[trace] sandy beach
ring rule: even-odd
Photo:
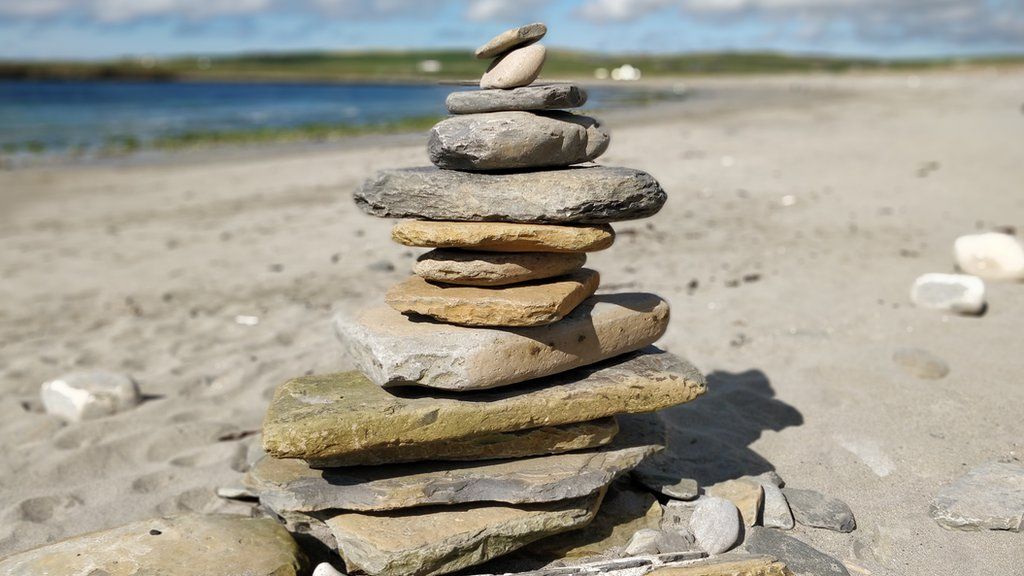
[[[648,291],[660,294],[672,304],[672,323],[660,346],[689,359],[709,375],[713,392],[692,406],[718,414],[717,429],[757,467],[776,470],[791,487],[813,489],[845,500],[856,514],[858,529],[850,535],[798,527],[794,535],[844,562],[852,575],[1024,574],[1024,533],[945,531],[928,516],[929,501],[940,488],[984,461],[1024,461],[1024,356],[1021,352],[1024,284],[989,283],[989,310],[980,317],[952,316],[915,308],[908,300],[909,285],[923,272],[953,272],[952,243],[959,234],[1024,226],[1024,74],[1014,68],[916,74],[758,77],[683,81],[693,100],[607,115],[613,143],[598,163],[636,167],[656,176],[670,197],[654,219],[618,224],[616,245],[589,258],[602,275],[601,292]],[[398,136],[313,146],[202,152],[85,165],[39,166],[0,172],[0,557],[84,532],[181,511],[245,513],[249,506],[216,497],[216,487],[238,483],[273,389],[290,377],[352,368],[330,328],[332,313],[363,308],[408,274],[418,252],[389,241],[390,222],[365,216],[352,203],[351,191],[375,169],[428,164],[422,136]],[[39,384],[66,371],[95,368],[125,372],[136,378],[147,401],[125,414],[68,425],[42,411]],[[951,373],[938,381],[915,378],[891,359],[902,348],[921,348],[947,361]]]

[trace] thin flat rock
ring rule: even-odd
[[[377,217],[453,221],[491,221],[562,224],[598,224],[649,217],[658,212],[666,201],[666,194],[656,180],[645,172],[623,167],[583,166],[553,170],[501,173],[479,173],[445,170],[432,167],[382,170],[365,182],[354,194],[355,203],[365,212]]]
[[[559,110],[583,106],[587,100],[587,93],[583,88],[573,84],[547,84],[527,86],[513,89],[494,89],[459,91],[453,92],[446,98],[446,107],[451,114],[469,114],[508,111],[524,111]]]
[[[974,468],[957,480],[941,489],[931,503],[929,511],[932,518],[944,528],[969,531],[986,529],[1019,532],[1024,531],[1024,464],[991,462]]]
[[[585,526],[594,518],[604,491],[591,496],[552,503],[516,506],[495,504],[487,505],[462,505],[377,513],[344,512],[325,519],[337,542],[338,548],[350,571],[359,570],[374,576],[432,576],[447,573],[478,564],[513,551],[536,540]]]
[[[464,326],[484,326],[517,327],[546,325],[560,320],[596,291],[599,284],[599,275],[591,269],[582,269],[566,276],[510,286],[490,287],[455,286],[432,283],[418,276],[413,276],[389,289],[385,297],[386,303],[399,312],[416,314],[433,318],[442,322]]]
[[[547,376],[621,355],[654,343],[665,333],[670,315],[668,303],[652,293],[621,293],[592,296],[559,322],[537,327],[500,329],[490,328],[471,328],[428,321],[417,321],[387,306],[380,306],[359,311],[353,314],[340,313],[333,318],[336,334],[357,368],[375,383],[386,387],[412,385],[451,390],[469,390],[499,387]]]
[[[650,347],[628,356],[502,389],[447,395],[419,388],[405,389],[402,396],[391,393],[357,372],[307,376],[288,381],[277,389],[263,423],[263,443],[268,454],[280,458],[301,458],[315,462],[389,448],[434,443],[476,436],[588,421],[617,414],[650,412],[695,399],[706,391],[705,378],[691,364],[669,353]]]
[[[451,249],[434,249],[420,256],[412,269],[416,275],[428,281],[467,286],[503,286],[562,276],[579,270],[586,263],[586,255],[582,253],[546,253],[482,252]]]
[[[547,31],[546,25],[542,23],[531,23],[504,31],[491,39],[486,43],[475,50],[475,56],[479,59],[489,59],[500,55],[514,48],[524,46],[537,41],[544,37]]]
[[[807,544],[780,531],[756,526],[748,528],[746,538],[742,547],[746,552],[771,556],[784,563],[794,576],[850,576],[848,571],[840,561],[823,553]]]
[[[417,247],[469,249],[478,251],[561,253],[591,252],[606,249],[613,244],[615,236],[613,229],[608,224],[589,226],[569,226],[496,222],[452,222],[407,220],[397,223],[392,230],[392,239],[400,244]]]
[[[826,529],[845,533],[853,531],[856,527],[856,521],[853,513],[846,503],[838,499],[826,496],[816,491],[786,487],[782,489],[796,522],[806,526]]]
[[[459,464],[431,462],[391,466],[314,469],[301,460],[265,457],[250,470],[245,483],[259,494],[261,502],[275,510],[310,512],[331,509],[378,511],[442,504],[446,505],[488,501],[515,504],[551,502],[587,496],[609,485],[616,477],[632,468],[646,456],[660,447],[654,444],[646,444],[637,435],[621,434],[611,445],[595,450],[521,459]]]

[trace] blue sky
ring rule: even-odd
[[[152,55],[232,53],[245,51],[334,50],[373,48],[473,47],[510,25],[539,20],[547,23],[550,31],[545,43],[550,46],[609,52],[663,52],[767,49],[790,52],[896,57],[993,53],[1024,53],[1024,0],[390,0],[0,0],[0,58],[66,58],[83,59]]]

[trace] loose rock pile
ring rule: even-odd
[[[477,51],[478,57],[496,57],[476,91],[456,92],[447,101],[452,116],[432,128],[428,148],[433,167],[381,171],[354,194],[357,205],[373,216],[409,219],[394,226],[393,239],[401,244],[432,249],[419,258],[412,276],[387,291],[385,304],[335,319],[335,327],[359,371],[294,379],[277,389],[263,425],[264,458],[250,470],[246,481],[264,506],[288,522],[293,531],[307,531],[343,558],[348,570],[388,576],[423,576],[452,572],[511,552],[542,538],[585,527],[593,520],[615,480],[661,446],[656,426],[619,426],[616,415],[647,413],[692,400],[705,391],[704,377],[686,361],[651,346],[666,331],[670,307],[657,295],[638,293],[595,296],[600,274],[584,267],[587,252],[609,248],[615,239],[610,223],[649,216],[659,211],[667,197],[655,179],[642,171],[582,164],[601,156],[611,139],[598,120],[562,110],[584,104],[586,92],[573,85],[531,85],[543,63],[545,26],[536,24],[505,32]],[[633,545],[636,551],[657,549],[661,534]]]

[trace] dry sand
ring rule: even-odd
[[[662,346],[688,357],[730,393],[739,440],[796,487],[817,489],[849,502],[860,527],[850,535],[798,528],[795,535],[844,561],[854,574],[1024,574],[1024,534],[945,531],[927,516],[928,501],[939,487],[985,460],[1024,458],[1023,284],[990,284],[990,310],[981,318],[951,317],[909,306],[907,290],[918,273],[952,270],[951,243],[958,234],[1009,224],[1024,229],[1024,73],[995,70],[903,76],[800,77],[687,82],[698,96],[693,102],[608,116],[614,142],[600,163],[642,168],[657,176],[671,197],[665,209],[653,219],[620,224],[614,248],[590,257],[609,291],[653,290],[673,303],[673,320]],[[359,214],[349,197],[357,183],[374,169],[427,163],[423,139],[399,138],[311,148],[170,157],[157,162],[18,169],[0,174],[0,556],[79,533],[161,514],[240,509],[214,496],[213,488],[236,481],[273,388],[290,376],[349,368],[328,326],[332,311],[373,304],[412,267],[417,251],[389,242],[389,223]],[[41,412],[38,384],[65,371],[86,368],[122,370],[135,376],[149,400],[131,412],[82,424],[66,425]],[[891,361],[894,350],[921,347],[947,360],[952,372],[942,380],[916,380]],[[259,317],[254,327],[237,322],[236,316]]]

